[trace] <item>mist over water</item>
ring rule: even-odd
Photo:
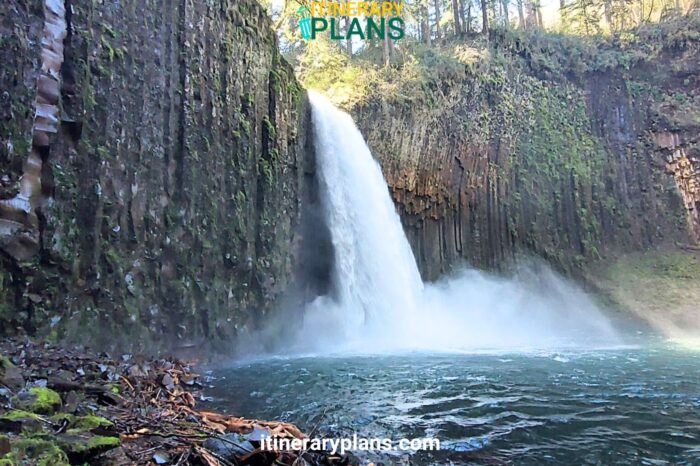
[[[571,347],[596,347],[618,345],[620,341],[611,323],[584,292],[542,264],[532,267],[521,267],[511,278],[502,278],[466,268],[459,273],[434,284],[424,284],[380,168],[350,116],[336,108],[321,95],[311,94],[318,172],[324,214],[330,231],[335,254],[332,276],[333,291],[328,295],[319,297],[305,308],[300,332],[295,339],[299,351],[347,352],[442,351],[458,351]]]

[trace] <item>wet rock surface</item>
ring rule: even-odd
[[[255,327],[258,319],[293,283],[300,260],[302,218],[305,205],[314,199],[314,165],[306,95],[281,57],[267,13],[254,0],[176,2],[166,8],[154,1],[93,2],[88,0],[50,2],[10,0],[0,4],[0,96],[0,201],[12,202],[20,192],[23,167],[33,149],[33,125],[42,66],[40,44],[46,20],[66,22],[66,36],[54,46],[63,53],[51,81],[61,103],[41,147],[41,169],[35,178],[42,197],[27,215],[37,220],[24,229],[37,243],[32,254],[20,257],[10,248],[19,232],[0,227],[0,324],[4,333],[35,332],[80,342],[87,339],[103,347],[212,349],[223,347],[237,335]],[[13,212],[0,209],[0,225],[18,225]]]

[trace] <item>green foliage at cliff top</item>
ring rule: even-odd
[[[649,24],[637,30],[613,36],[593,36],[585,37],[531,30],[515,30],[495,29],[488,40],[479,35],[451,39],[429,46],[409,38],[396,43],[389,67],[383,65],[380,45],[370,44],[350,58],[339,49],[336,44],[322,38],[310,42],[304,55],[293,58],[298,74],[305,87],[322,91],[341,107],[348,108],[365,103],[381,95],[392,99],[416,101],[423,99],[427,90],[470,76],[482,76],[491,72],[494,68],[515,67],[524,69],[544,79],[558,80],[566,78],[581,79],[591,72],[613,70],[624,72],[637,65],[657,59],[663,50],[680,50],[696,46],[700,41],[700,19],[689,17],[665,23]]]

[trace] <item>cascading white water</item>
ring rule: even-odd
[[[324,98],[316,94],[311,94],[318,170],[325,213],[335,253],[335,268],[332,279],[334,286],[334,296],[320,298],[308,308],[305,317],[305,327],[329,335],[336,343],[339,336],[349,343],[370,342],[383,345],[390,343],[376,338],[387,338],[386,328],[398,327],[402,330],[394,335],[410,332],[417,315],[417,301],[424,289],[417,266],[389,193],[379,165],[373,158],[362,136],[349,115],[340,111]]]
[[[525,268],[512,279],[497,278],[475,270],[466,269],[459,275],[437,284],[424,285],[380,168],[350,116],[336,108],[321,95],[311,94],[318,170],[323,205],[335,252],[335,263],[332,280],[334,293],[318,298],[305,309],[301,340],[319,349],[367,351],[416,349],[427,350],[466,350],[480,348],[545,348],[576,345],[611,345],[619,342],[609,322],[586,294],[541,265],[537,271]]]

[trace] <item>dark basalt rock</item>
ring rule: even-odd
[[[649,36],[640,36],[639,44],[655,43],[655,55],[621,48],[616,44],[601,45],[591,58],[566,68],[568,56],[557,49],[557,37],[530,44],[526,38],[517,46],[496,34],[489,53],[473,68],[457,62],[454,72],[442,71],[430,75],[431,87],[408,82],[406,92],[374,96],[351,110],[373,153],[381,164],[424,279],[435,279],[464,261],[485,269],[507,269],[510,262],[520,254],[541,256],[562,271],[578,273],[589,263],[626,252],[643,250],[667,243],[697,243],[700,239],[700,157],[698,153],[700,86],[699,80],[700,46],[697,21],[675,24],[653,26]],[[538,59],[520,54],[525,46],[561,67],[544,72]],[[596,69],[596,55],[619,58],[619,64]],[[677,43],[672,39],[678,27],[689,39]],[[644,56],[630,68],[626,60],[631,56]]]
[[[64,12],[67,29],[59,78],[61,104],[56,133],[42,141],[41,202],[36,208],[36,252],[19,259],[0,245],[0,333],[32,332],[105,347],[182,349],[187,352],[226,347],[237,335],[247,333],[287,290],[303,288],[294,284],[303,272],[303,218],[316,197],[308,99],[280,54],[268,15],[254,0],[173,2],[165,9],[158,3],[129,0],[105,3],[88,0],[71,0]],[[0,199],[11,200],[18,193],[23,166],[31,152],[32,128],[41,62],[40,42],[45,19],[41,1],[8,0],[0,5],[2,47],[0,53]]]

